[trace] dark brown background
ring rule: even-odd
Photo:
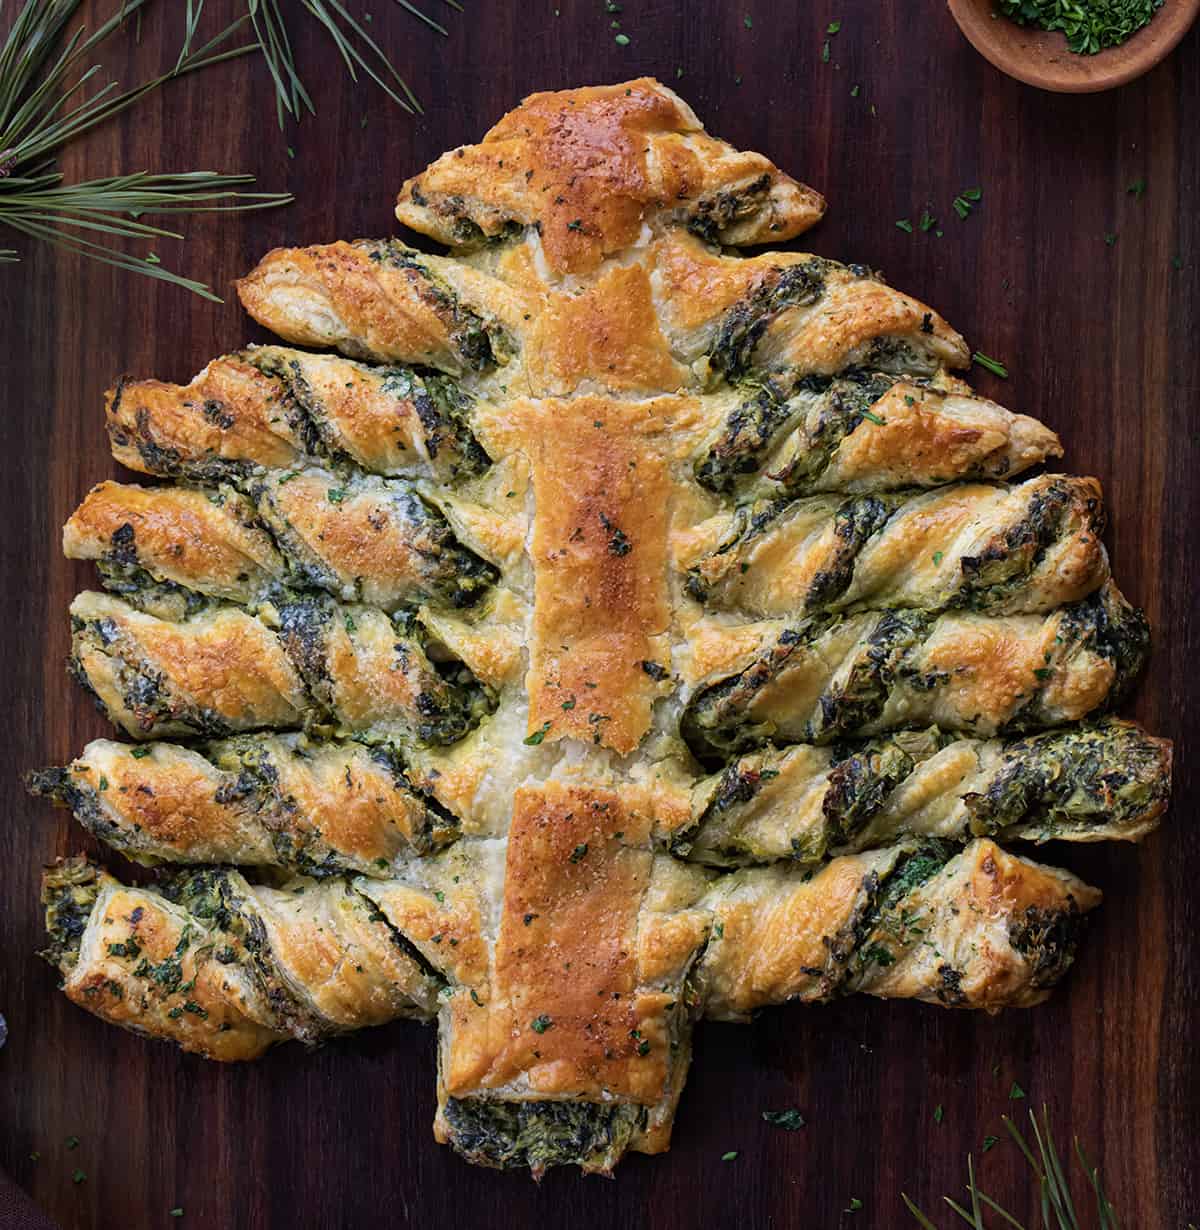
[[[507,1226],[907,1226],[900,1190],[932,1208],[942,1193],[961,1191],[966,1158],[1009,1110],[1047,1101],[1062,1137],[1076,1131],[1103,1172],[1127,1229],[1200,1223],[1200,1069],[1193,1026],[1200,956],[1192,866],[1200,851],[1192,814],[1197,789],[1186,736],[1199,689],[1196,601],[1200,387],[1200,37],[1194,32],[1166,64],[1126,89],[1095,97],[1050,97],[1002,77],[969,48],[940,4],[867,0],[623,1],[628,47],[616,45],[601,0],[476,4],[472,16],[443,11],[453,37],[441,41],[386,0],[354,0],[427,107],[415,123],[373,89],[348,83],[325,33],[285,0],[318,115],[283,136],[276,128],[265,67],[246,59],[178,83],[66,154],[68,176],[201,168],[255,172],[263,188],[293,190],[296,204],[258,217],[187,220],[188,242],[160,244],[162,259],[223,291],[270,246],[390,232],[395,188],[444,149],[475,139],[526,92],[654,73],[683,92],[715,134],[762,151],[828,195],[830,216],[806,241],[817,252],[878,265],[894,283],[934,303],[981,349],[1009,363],[1007,384],[978,373],[983,390],[1045,419],[1064,436],[1070,468],[1102,477],[1113,514],[1109,541],[1123,589],[1150,611],[1158,644],[1132,712],[1178,742],[1175,812],[1144,848],[1053,848],[1049,855],[1100,884],[1108,895],[1074,974],[1049,1006],[993,1018],[869,1001],[773,1012],[751,1027],[703,1026],[670,1155],[626,1160],[613,1183],[554,1172],[542,1183],[472,1169],[432,1142],[433,1032],[403,1024],[309,1054],[287,1046],[253,1067],[221,1068],[103,1026],[55,994],[55,975],[32,955],[42,940],[35,893],[41,863],[87,845],[65,816],[23,796],[20,777],[31,766],[66,760],[105,727],[63,673],[69,598],[93,578],[58,555],[59,526],[90,484],[113,473],[102,432],[101,393],[118,372],[185,380],[207,360],[253,336],[233,298],[213,306],[183,292],[26,244],[24,264],[0,270],[1,671],[6,701],[0,853],[0,1001],[12,1034],[0,1057],[0,1163],[67,1227],[171,1226],[168,1209],[182,1204],[187,1227]],[[182,5],[152,5],[139,47],[114,39],[109,62],[124,81],[174,60]],[[1007,1141],[981,1163],[985,1188],[1034,1220],[1028,1173]],[[796,1134],[767,1128],[759,1111],[796,1105],[810,1125]],[[952,197],[973,184],[983,187],[983,203],[965,223],[953,215]],[[939,216],[943,238],[895,228],[928,206]],[[212,28],[235,12],[236,0],[209,0]],[[826,64],[820,54],[831,19],[843,22]],[[1141,176],[1149,187],[1140,201],[1126,191]],[[1015,1079],[1031,1100],[1007,1100]]]

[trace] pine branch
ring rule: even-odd
[[[241,212],[281,205],[293,199],[287,194],[241,192],[254,178],[206,171],[166,174],[138,173],[65,184],[53,159],[65,144],[129,108],[168,81],[255,50],[257,43],[228,47],[233,35],[249,23],[249,16],[237,20],[201,46],[194,46],[204,0],[186,0],[184,43],[173,69],[124,92],[113,82],[84,97],[83,91],[101,69],[82,65],[93,50],[144,8],[149,0],[122,0],[121,7],[89,36],[81,26],[55,51],[81,0],[25,0],[0,50],[0,223],[22,234],[126,270],[175,284],[210,299],[220,300],[206,285],[163,268],[155,254],[138,258],[88,235],[137,240],[158,237],[183,238],[176,232],[137,221],[143,213]],[[0,264],[20,259],[16,249],[1,248]]]
[[[1043,1105],[1040,1123],[1032,1109],[1029,1113],[1035,1148],[1031,1145],[1012,1120],[1005,1116],[1002,1121],[1028,1163],[1037,1183],[1041,1212],[1041,1225],[1047,1230],[1083,1230],[1074,1202],[1069,1180],[1052,1137],[1047,1108]],[[1024,1224],[977,1185],[972,1157],[968,1156],[968,1181],[966,1189],[971,1205],[969,1210],[949,1196],[943,1197],[945,1203],[961,1221],[977,1230],[988,1230],[983,1211],[989,1211],[1014,1230],[1027,1230]],[[1098,1170],[1090,1165],[1077,1138],[1074,1142],[1075,1150],[1096,1201],[1097,1230],[1121,1230],[1119,1219],[1101,1184]],[[936,1230],[935,1226],[905,1192],[901,1195],[908,1210],[922,1230]]]

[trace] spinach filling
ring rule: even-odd
[[[66,975],[74,968],[79,958],[81,941],[101,890],[100,877],[96,867],[79,858],[66,860],[46,873],[43,884],[42,901],[49,940],[48,947],[39,954]]]
[[[597,1103],[570,1101],[507,1101],[490,1098],[449,1098],[442,1112],[451,1130],[451,1144],[468,1162],[497,1168],[529,1168],[537,1175],[554,1165],[578,1164],[591,1169],[610,1169],[625,1151],[634,1135],[646,1126],[646,1108],[623,1102]]]
[[[930,687],[937,686],[938,679],[922,679],[910,668],[905,667],[905,661],[925,639],[935,619],[928,613],[910,610],[895,610],[881,613],[869,635],[858,646],[850,669],[839,682],[829,684],[818,701],[819,715],[809,723],[808,737],[815,741],[824,741],[855,732],[880,716],[892,691],[899,681]]]
[[[885,968],[892,965],[920,932],[914,912],[905,908],[905,903],[914,892],[940,872],[960,850],[955,844],[941,839],[930,838],[905,848],[883,874],[872,872],[864,879],[865,901],[852,920],[831,942],[831,957],[845,970],[841,982],[859,978],[873,966]]]
[[[790,456],[781,469],[767,476],[792,496],[811,492],[832,463],[842,441],[869,420],[870,407],[887,393],[898,377],[854,367],[834,378],[813,373],[802,377],[789,389],[787,398],[770,383],[733,409],[715,443],[694,463],[694,477],[703,486],[715,492],[732,493],[745,477],[758,475],[777,446],[790,431],[793,437]]]
[[[1073,897],[1068,895],[1066,906],[1060,909],[1041,908],[1031,905],[1009,922],[1009,941],[1032,967],[1031,985],[1039,989],[1049,988],[1059,982],[1072,965],[1086,922]]]
[[[1002,765],[984,791],[964,796],[974,834],[995,835],[1017,826],[1040,828],[1043,837],[1101,826],[1133,824],[1165,805],[1170,791],[1169,753],[1162,741],[1151,738],[1138,729],[1118,722],[1034,736],[1007,746]]]
[[[748,708],[758,693],[773,683],[794,654],[811,646],[838,621],[837,617],[815,616],[794,629],[786,629],[770,649],[743,671],[701,689],[691,698],[681,718],[681,735],[694,756],[703,764],[712,764],[769,739],[776,733],[771,722],[754,723],[747,719]]]
[[[801,263],[778,269],[727,313],[721,325],[709,356],[710,365],[733,383],[746,376],[752,364],[754,352],[766,331],[777,317],[788,308],[813,306],[824,296],[831,262],[819,257],[811,257]]]
[[[468,369],[481,372],[505,361],[511,350],[511,344],[497,323],[485,321],[483,317],[462,303],[452,289],[433,273],[421,259],[421,254],[392,239],[373,241],[358,241],[355,245],[365,252],[371,261],[384,267],[407,271],[409,277],[418,287],[418,294],[442,321],[461,360]]]
[[[769,173],[765,173],[739,189],[729,189],[714,193],[695,202],[688,217],[687,230],[709,244],[720,245],[722,233],[738,222],[757,213],[769,197],[772,181]]]

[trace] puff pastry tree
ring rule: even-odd
[[[1038,1003],[1070,965],[1096,889],[999,847],[1001,841],[1139,839],[1155,826],[1169,796],[1170,744],[1106,717],[1145,658],[1147,626],[1110,580],[1098,482],[1026,471],[1062,454],[1050,429],[977,396],[957,376],[969,349],[942,317],[862,266],[794,252],[742,256],[736,248],[791,240],[820,219],[824,201],[766,160],[708,136],[686,103],[654,80],[530,97],[476,145],[451,151],[401,188],[397,218],[451,250],[436,257],[387,238],[272,251],[238,286],[246,310],[286,342],[223,355],[186,385],[122,380],[107,400],[114,457],[174,485],[100,484],[65,527],[66,554],[96,561],[104,588],[74,601],[72,671],[132,742],[100,741],[31,781],[115,850],[161,871],[152,883],[126,886],[82,859],[48,868],[44,888],[50,948],[69,997],[102,1018],[227,1061],[405,1016],[439,1021],[436,1137],[483,1164],[609,1170],[625,1151],[665,1149],[698,1017],[744,1020],[766,1005],[860,992],[987,1010]]]

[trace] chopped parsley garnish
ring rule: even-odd
[[[851,87],[850,95],[853,99],[859,97],[861,90],[861,86],[857,83]]]
[[[629,45],[630,41],[629,36],[623,33],[620,33],[615,36],[615,42],[622,47]]]
[[[870,411],[865,409],[860,412],[862,417],[876,425],[881,426],[886,425],[886,420]]]
[[[545,721],[540,729],[533,732],[524,738],[523,743],[529,746],[536,746],[542,744],[546,734],[549,730],[551,726],[551,721]]]
[[[936,219],[932,214],[927,211],[923,211],[919,223],[922,232],[929,232],[936,224]]]
[[[341,488],[328,488],[326,494],[329,502],[335,504],[340,504],[345,499],[345,491]]]
[[[1145,178],[1139,178],[1131,183],[1127,189],[1127,193],[1133,195],[1136,199],[1140,200],[1147,188],[1147,182]]]
[[[1105,233],[1104,239],[1106,246],[1114,246],[1117,240],[1117,235],[1114,233]]]
[[[828,39],[824,42],[821,54],[821,59],[823,63],[828,63],[830,59],[830,51],[831,53],[830,43]]]
[[[994,1147],[999,1142],[999,1138],[993,1135],[989,1135],[984,1138],[982,1145],[982,1152],[985,1153]]]
[[[182,1218],[184,1214],[184,1210],[182,1206],[178,1206],[169,1210],[169,1215],[173,1218]]]
[[[136,759],[140,759],[150,755],[152,749],[144,746],[138,746],[131,748],[131,755]]]
[[[78,1136],[71,1135],[66,1138],[65,1142],[67,1150],[73,1150],[78,1147],[80,1142]]]
[[[721,1158],[722,1162],[727,1162],[735,1160],[738,1156],[738,1151],[731,1150],[723,1154]]]
[[[775,1111],[762,1111],[762,1119],[771,1125],[790,1131],[798,1130],[806,1126],[806,1122],[797,1108]]]
[[[835,35],[840,32],[841,26],[840,20],[836,20],[829,23],[826,31],[828,35]]]
[[[1033,25],[1043,29],[1061,31],[1065,36],[1068,50],[1077,54],[1095,54],[1104,49],[1122,44],[1151,20],[1164,0],[1107,0],[1103,3],[1081,3],[1062,0],[998,0],[996,7],[1000,13],[1022,26]]]
[[[753,23],[752,19],[749,15],[745,15],[743,19],[743,23],[746,29],[753,29]]]
[[[943,1106],[939,1103],[935,1108],[933,1114],[934,1122],[940,1125],[943,1122],[944,1114]]]
[[[1018,1100],[1026,1098],[1025,1092],[1015,1080],[1011,1087],[1008,1095],[1010,1100]]]
[[[568,861],[572,863],[578,863],[588,854],[588,843],[581,843],[576,845],[569,856]]]
[[[860,1211],[863,1207],[863,1202],[857,1197],[850,1198],[848,1208],[844,1211],[849,1212],[855,1212]]]
[[[933,553],[932,559],[935,566],[940,565],[944,557],[944,553],[939,550]]]
[[[975,351],[972,356],[973,362],[1001,378],[1007,379],[1009,374],[1008,370],[1004,364],[979,351]]]
[[[536,1033],[543,1034],[549,1029],[553,1027],[553,1022],[550,1016],[543,1014],[535,1018],[531,1023],[530,1027]]]
[[[907,219],[900,219],[895,222],[895,226],[899,229],[909,234],[912,234],[914,229],[911,221]]]
[[[72,1175],[72,1181],[77,1185],[86,1181],[87,1175],[82,1169],[76,1169]]]

